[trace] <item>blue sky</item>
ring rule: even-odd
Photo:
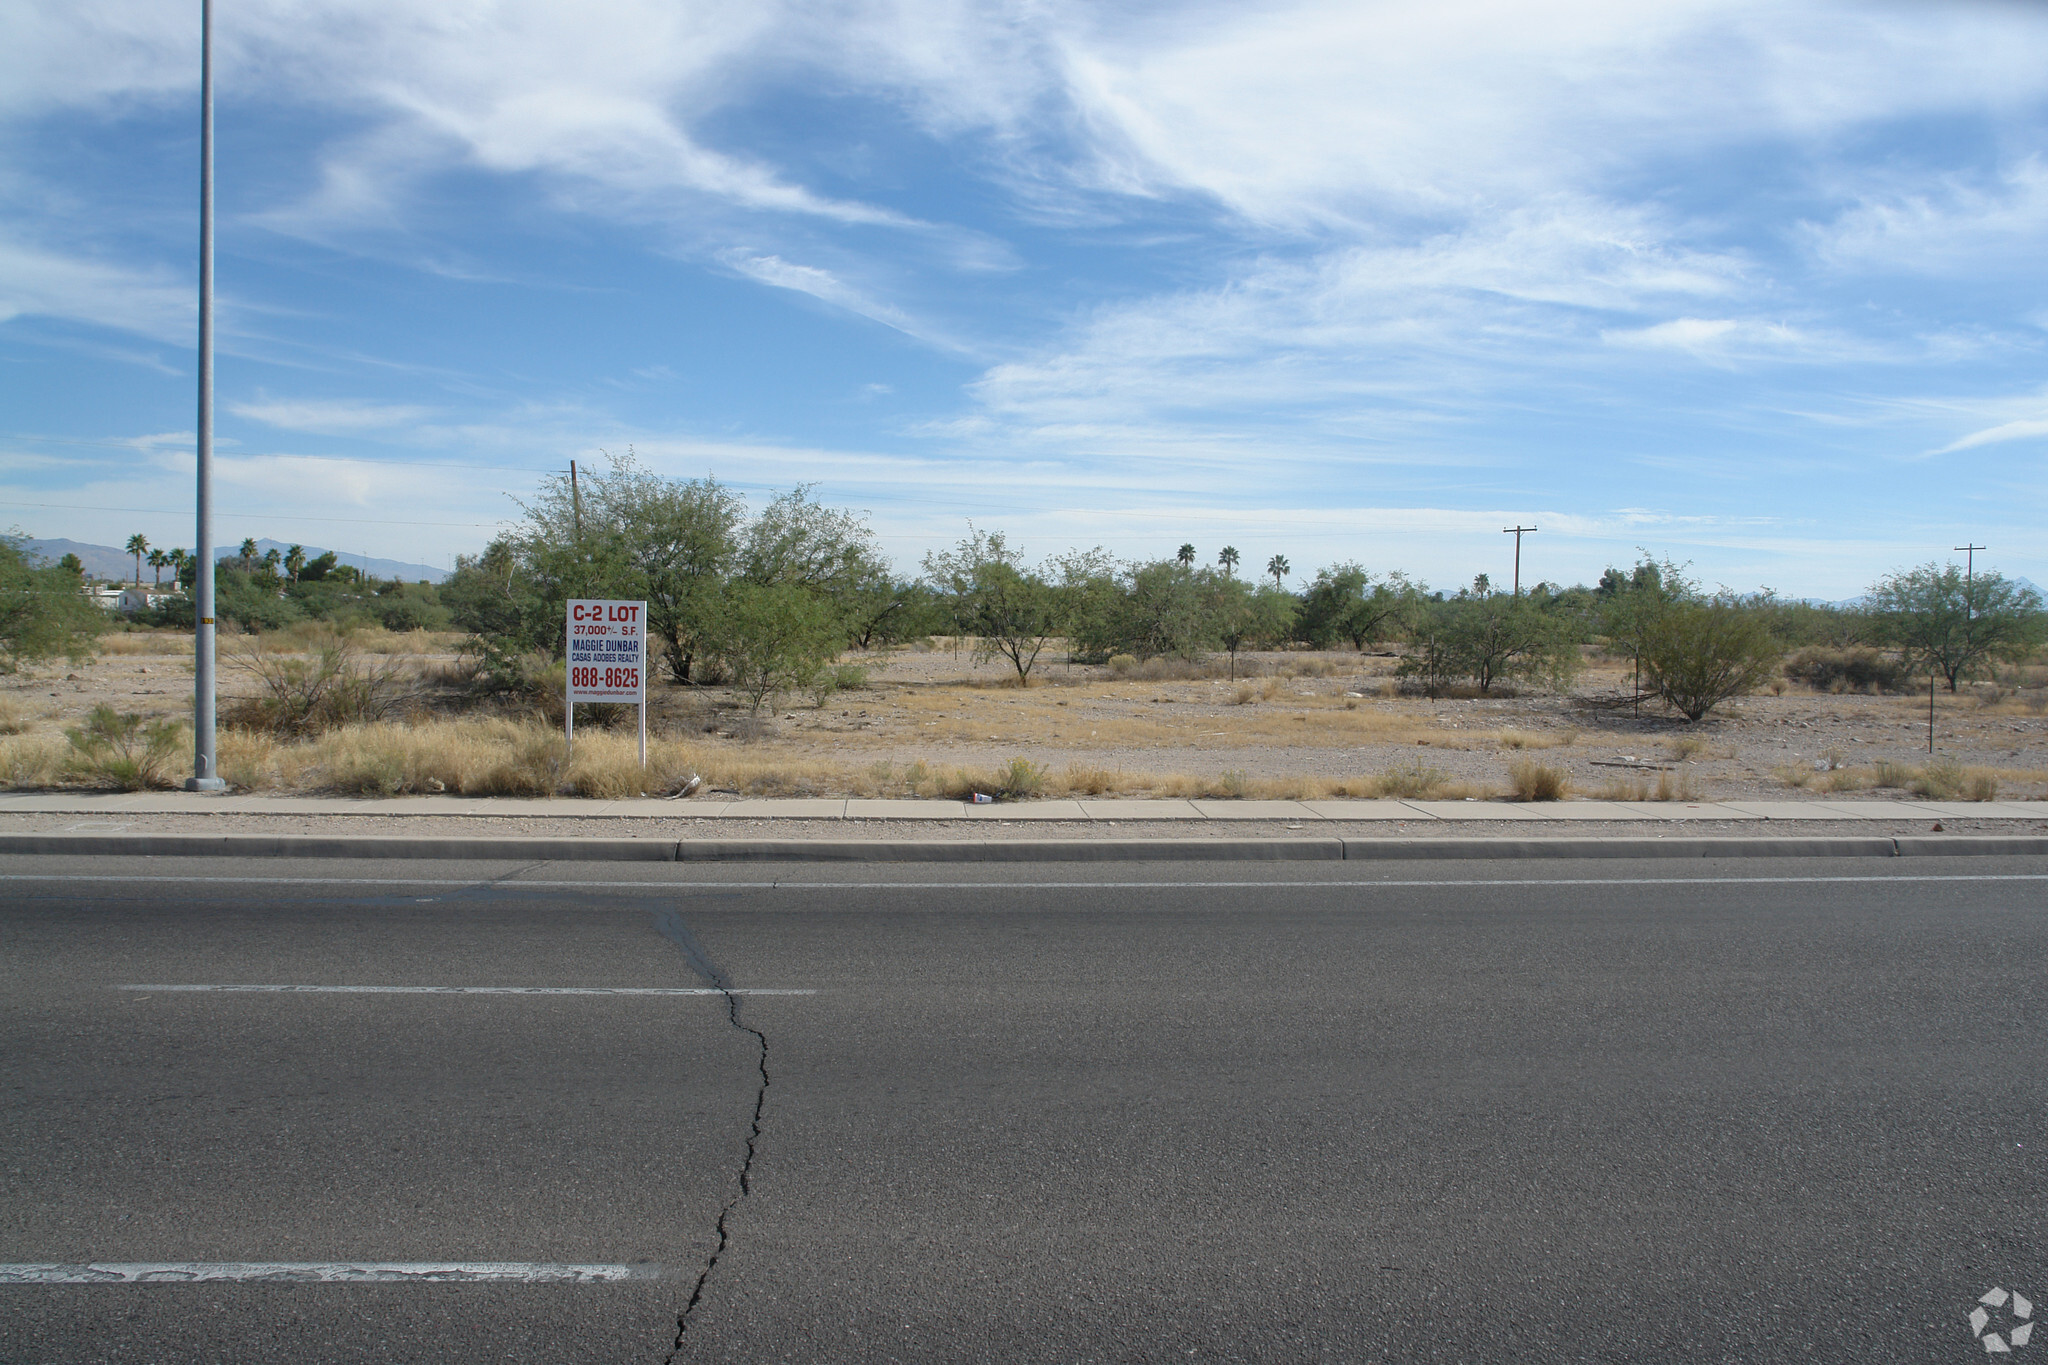
[[[757,500],[804,480],[826,501],[864,509],[901,569],[981,524],[1038,555],[1099,544],[1131,558],[1235,544],[1250,567],[1284,553],[1299,573],[1344,558],[1450,585],[1511,571],[1512,523],[1541,527],[1524,545],[1524,579],[1587,581],[1645,548],[1725,585],[1835,598],[1972,540],[2006,573],[2048,578],[2048,7],[2033,4],[1447,3],[1430,4],[694,3],[690,0],[219,0],[219,541],[259,535],[444,566],[481,546],[541,475],[627,447],[662,473],[718,476]],[[39,536],[189,546],[197,164],[197,8],[149,0],[0,1],[0,522]]]

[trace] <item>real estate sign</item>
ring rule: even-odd
[[[639,712],[639,746],[642,765],[646,763],[646,602],[598,599],[571,599],[567,606],[567,735],[573,744],[574,708],[577,703],[613,703],[637,705]]]

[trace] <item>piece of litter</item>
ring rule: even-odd
[[[971,799],[971,804],[992,804],[994,799],[991,795],[977,792],[972,794]]]

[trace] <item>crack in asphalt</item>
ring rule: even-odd
[[[726,1003],[729,1026],[754,1038],[757,1046],[758,1082],[745,1150],[738,1177],[739,1193],[723,1205],[716,1221],[716,1242],[676,1320],[676,1333],[663,1365],[673,1365],[684,1348],[690,1319],[704,1298],[708,1282],[731,1242],[729,1218],[739,1203],[751,1195],[751,1173],[760,1141],[767,1092],[772,1080],[768,1064],[769,1044],[764,1033],[740,1021],[740,1000],[726,972],[710,957],[674,908],[654,911],[655,928],[680,948],[693,971],[708,985],[718,990]]]

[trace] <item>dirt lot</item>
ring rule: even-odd
[[[1234,681],[1220,655],[1211,671],[1157,666],[1119,677],[1102,668],[1045,664],[1023,690],[1005,666],[980,665],[944,645],[849,657],[870,673],[867,686],[825,699],[791,698],[755,723],[724,689],[656,688],[653,729],[676,769],[689,765],[729,789],[764,794],[936,794],[925,774],[990,771],[1020,757],[1044,772],[1043,792],[1229,796],[1496,795],[1512,790],[1516,765],[1557,770],[1573,795],[1627,799],[1775,797],[1909,790],[1930,780],[1926,696],[1823,695],[1792,686],[1739,699],[1695,726],[1646,704],[1635,714],[1626,665],[1596,660],[1571,692],[1430,700],[1396,693],[1393,656],[1302,652],[1240,656]],[[189,714],[189,641],[179,636],[116,636],[96,663],[0,678],[0,777],[15,786],[73,784],[50,764],[65,728],[102,701],[122,711],[179,718]],[[1932,780],[1959,784],[1950,794],[2048,799],[2048,671],[2036,665],[2004,684],[1937,696]],[[382,637],[362,642],[424,680],[454,665],[451,638]],[[248,787],[306,791],[322,787],[321,765],[280,762],[282,746],[265,746],[268,766],[245,764]],[[248,691],[253,679],[230,662],[222,667],[223,696]],[[404,728],[432,731],[434,710]],[[448,693],[422,687],[437,712]]]

